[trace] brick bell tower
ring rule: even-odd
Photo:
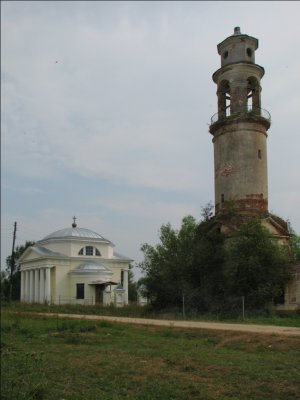
[[[221,58],[221,67],[213,75],[213,80],[217,86],[218,112],[212,117],[209,132],[213,135],[215,179],[215,216],[224,214],[233,209],[235,213],[242,215],[268,215],[267,153],[267,132],[270,126],[270,114],[261,108],[261,90],[260,81],[264,74],[264,68],[255,63],[255,52],[258,47],[258,40],[240,32],[240,27],[235,27],[233,35],[228,37],[217,46],[218,52]]]

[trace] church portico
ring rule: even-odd
[[[25,270],[21,271],[21,301],[26,302],[32,303],[34,302],[38,303],[51,302],[51,267],[39,267],[37,268],[29,268]]]

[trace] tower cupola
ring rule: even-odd
[[[223,41],[217,46],[218,53],[221,57],[221,65],[222,67],[229,64],[240,62],[255,63],[255,51],[258,47],[258,40],[252,37],[241,33],[239,26],[234,29],[234,34]]]
[[[264,112],[261,108],[261,90],[260,81],[264,74],[264,68],[255,63],[255,51],[258,47],[258,40],[250,36],[241,33],[239,27],[236,27],[233,35],[228,37],[217,46],[218,52],[221,57],[221,68],[216,71],[213,75],[213,81],[217,84],[218,108],[218,114],[213,116],[212,123],[225,117],[248,113],[250,110],[253,115],[265,117],[266,120],[270,119],[269,114]],[[265,122],[269,128],[269,122]]]

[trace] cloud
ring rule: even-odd
[[[296,230],[300,231],[299,209],[300,191],[298,185],[300,165],[297,150],[299,146],[298,123],[300,82],[297,78],[300,61],[297,49],[300,30],[298,20],[300,5],[296,2],[262,2],[205,2],[3,2],[2,7],[2,90],[2,178],[6,185],[2,213],[4,221],[10,228],[15,219],[26,230],[23,237],[39,238],[69,224],[69,220],[74,213],[81,217],[81,223],[115,241],[119,250],[135,258],[140,257],[139,243],[155,241],[159,226],[167,221],[178,226],[182,217],[189,213],[199,215],[201,206],[213,198],[213,146],[208,129],[210,118],[217,110],[216,87],[211,78],[212,73],[220,67],[220,60],[216,46],[239,25],[242,32],[259,38],[259,48],[256,55],[256,62],[265,67],[266,73],[262,81],[262,105],[273,115],[268,141],[269,202],[279,215],[289,215]],[[278,31],[283,19],[289,28]],[[5,249],[6,255],[10,250],[11,244],[8,239]]]
[[[200,101],[197,111],[192,100],[182,102],[182,97],[190,98],[191,83],[183,84],[177,80],[178,69],[187,69],[186,59],[184,65],[171,39],[164,47],[150,53],[147,44],[151,42],[148,36],[145,44],[140,38],[148,35],[136,32],[136,28],[122,21],[111,36],[93,28],[82,28],[85,34],[80,37],[76,53],[67,52],[65,59],[56,64],[40,54],[45,52],[44,48],[37,47],[30,64],[25,64],[24,75],[29,78],[21,81],[7,74],[10,79],[4,79],[3,93],[6,100],[4,104],[5,115],[3,129],[7,153],[5,164],[17,172],[27,176],[51,178],[57,176],[62,169],[71,169],[82,175],[95,174],[128,181],[133,184],[171,187],[172,182],[177,187],[183,182],[179,178],[183,173],[182,150],[186,153],[192,132],[195,143],[195,133],[191,123],[199,118]],[[96,49],[85,48],[84,43],[96,43]],[[14,151],[19,160],[18,164],[13,163],[11,155]],[[14,119],[11,112],[18,108],[18,118]],[[82,59],[78,59],[78,47],[83,50]],[[34,71],[34,84],[29,84],[30,80]],[[126,58],[121,59],[126,46]],[[137,57],[132,58],[137,52],[140,56],[136,64]],[[10,105],[16,101],[18,105],[14,108]],[[11,140],[10,132],[14,133],[14,141]],[[201,139],[195,145],[201,148]],[[170,71],[170,63],[175,67]],[[163,173],[157,172],[160,167]],[[145,176],[140,177],[142,170]],[[169,164],[166,168],[166,158]],[[172,175],[178,178],[172,180]],[[71,69],[70,65],[77,65]],[[153,45],[148,46],[153,50]]]
[[[42,193],[42,189],[40,187],[36,187],[24,186],[8,184],[4,183],[2,186],[2,190],[9,190],[13,191],[18,194],[32,196]]]

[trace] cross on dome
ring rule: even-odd
[[[73,220],[72,227],[75,228],[77,227],[76,220],[77,219],[74,215]]]

